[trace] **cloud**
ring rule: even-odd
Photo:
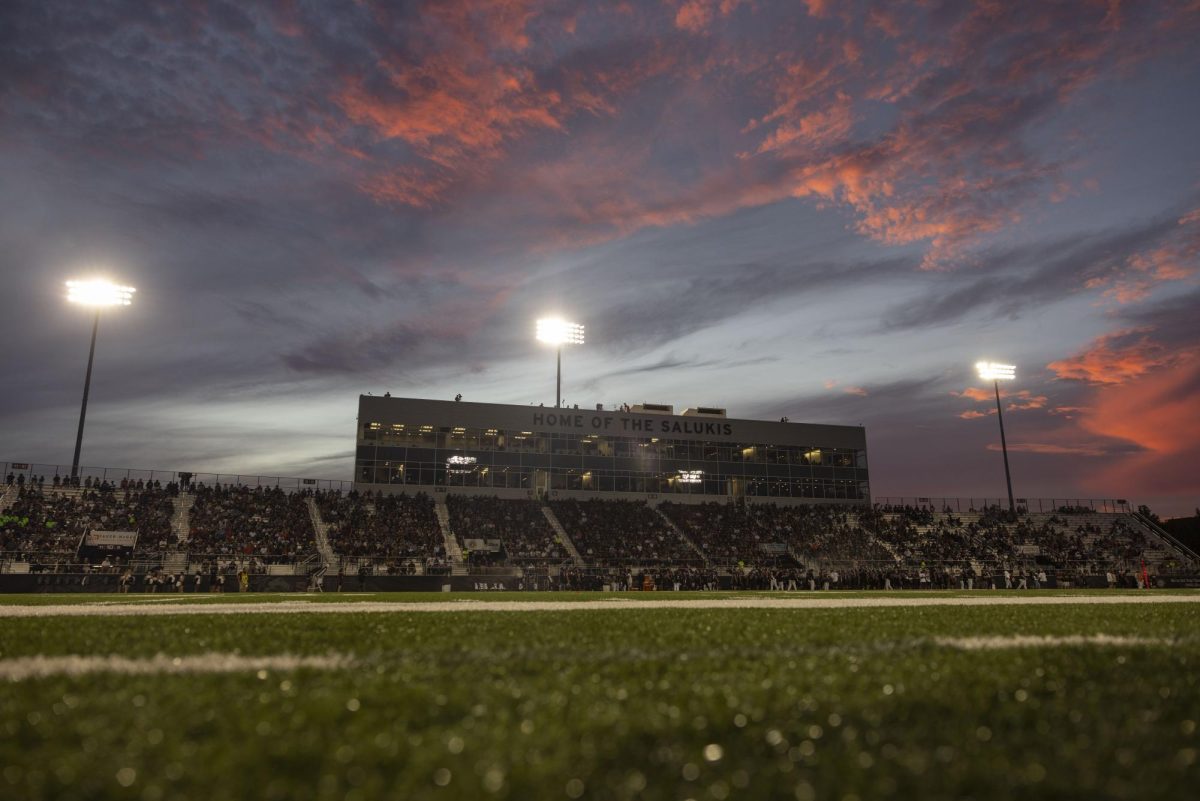
[[[1170,231],[1154,246],[1129,255],[1123,268],[1106,275],[1093,278],[1088,284],[1089,288],[1104,288],[1103,295],[1122,305],[1145,299],[1155,287],[1164,283],[1184,280],[1196,274],[1200,260],[1200,208],[1183,214],[1178,221],[1178,227]]]
[[[969,387],[962,391],[951,394],[979,402],[990,402],[993,398],[993,392],[979,387]]]
[[[1093,457],[1105,456],[1108,452],[1100,446],[1078,445],[1065,445],[1049,443],[1016,442],[1007,444],[1010,452],[1021,452],[1048,455],[1059,455]],[[990,443],[986,446],[989,451],[1001,451],[1001,445],[994,443]]]
[[[1038,244],[991,248],[980,255],[973,271],[949,275],[939,273],[928,277],[928,287],[913,300],[896,304],[882,315],[883,331],[896,331],[950,324],[975,314],[1013,318],[1050,304],[1109,285],[1127,269],[1128,261],[1141,251],[1158,247],[1178,232],[1177,213],[1171,212],[1148,221],[1139,222],[1112,232],[1083,231]]]
[[[1096,471],[1088,480],[1095,486],[1124,487],[1132,494],[1200,493],[1200,476],[1194,467],[1200,463],[1200,415],[1195,414],[1200,405],[1200,348],[1181,354],[1169,364],[1120,384],[1105,384],[1097,387],[1091,401],[1091,412],[1079,420],[1082,428],[1089,432],[1135,444],[1143,450]]]
[[[1119,330],[1102,336],[1093,341],[1085,350],[1067,359],[1051,362],[1047,366],[1059,379],[1081,381],[1093,384],[1124,384],[1168,363],[1175,357],[1164,346],[1149,337],[1149,327]]]

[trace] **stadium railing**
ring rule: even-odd
[[[110,467],[80,466],[78,475],[81,486],[89,477],[94,481],[105,481],[118,484],[122,479],[150,481],[158,481],[162,484],[179,481],[181,473],[187,472],[192,483],[210,486],[214,484],[272,488],[279,487],[285,490],[337,490],[348,491],[353,489],[353,481],[231,473],[162,470]],[[70,465],[17,462],[1,462],[0,467],[0,481],[5,480],[8,475],[23,476],[27,483],[31,477],[45,477],[48,487],[56,475],[61,481],[71,475]]]
[[[1019,513],[1073,513],[1084,511],[1111,513],[1131,513],[1134,509],[1126,499],[1015,498],[1015,502]],[[871,503],[877,506],[930,508],[940,512],[948,508],[956,513],[976,511],[993,508],[1008,509],[1008,498],[933,497],[911,496],[882,496],[872,497]]]

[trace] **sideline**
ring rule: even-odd
[[[320,603],[291,601],[251,603],[205,603],[200,605],[119,603],[108,605],[0,605],[0,618],[168,616],[201,615],[435,613],[609,611],[618,613],[630,610],[734,610],[757,609],[796,610],[947,607],[1099,605],[1200,604],[1200,594],[1148,594],[1144,595],[1060,595],[1032,596],[831,598],[825,597],[695,599],[691,600],[651,600],[611,599],[588,601],[478,601],[466,604],[461,601]]]

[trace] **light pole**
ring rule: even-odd
[[[85,281],[67,281],[68,292],[67,301],[95,309],[87,369],[71,472],[71,478],[75,479],[78,475],[83,433],[93,365],[100,310],[105,307],[130,305],[135,288],[117,285],[102,279],[96,279]]]
[[[992,380],[994,385],[1000,431],[1004,465],[1010,512],[1015,517],[1016,511],[1009,466],[1003,420],[1002,408],[998,384],[999,380],[1010,380],[1015,379],[1015,366],[1011,365],[981,361],[976,364],[979,377],[984,380]]]
[[[538,320],[536,326],[536,337],[539,341],[557,346],[556,408],[561,408],[561,360],[562,346],[566,344],[580,345],[584,344],[584,325],[568,322],[559,318],[544,318]]]

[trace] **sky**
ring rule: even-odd
[[[725,406],[733,417],[866,425],[874,496],[1002,496],[1004,483],[994,396],[974,373],[980,358],[1018,365],[1002,401],[1017,497],[1126,498],[1172,516],[1200,507],[1200,47],[1199,0],[888,0],[557,2],[517,0],[190,2],[7,0],[0,16],[0,460],[70,464],[91,326],[89,312],[65,303],[64,280],[99,275],[138,287],[134,305],[102,314],[83,456],[86,465],[349,478],[359,393],[521,404],[554,402],[554,352],[533,340],[535,318],[555,312],[586,325],[588,344],[564,352],[564,400],[585,407],[642,402]]]

